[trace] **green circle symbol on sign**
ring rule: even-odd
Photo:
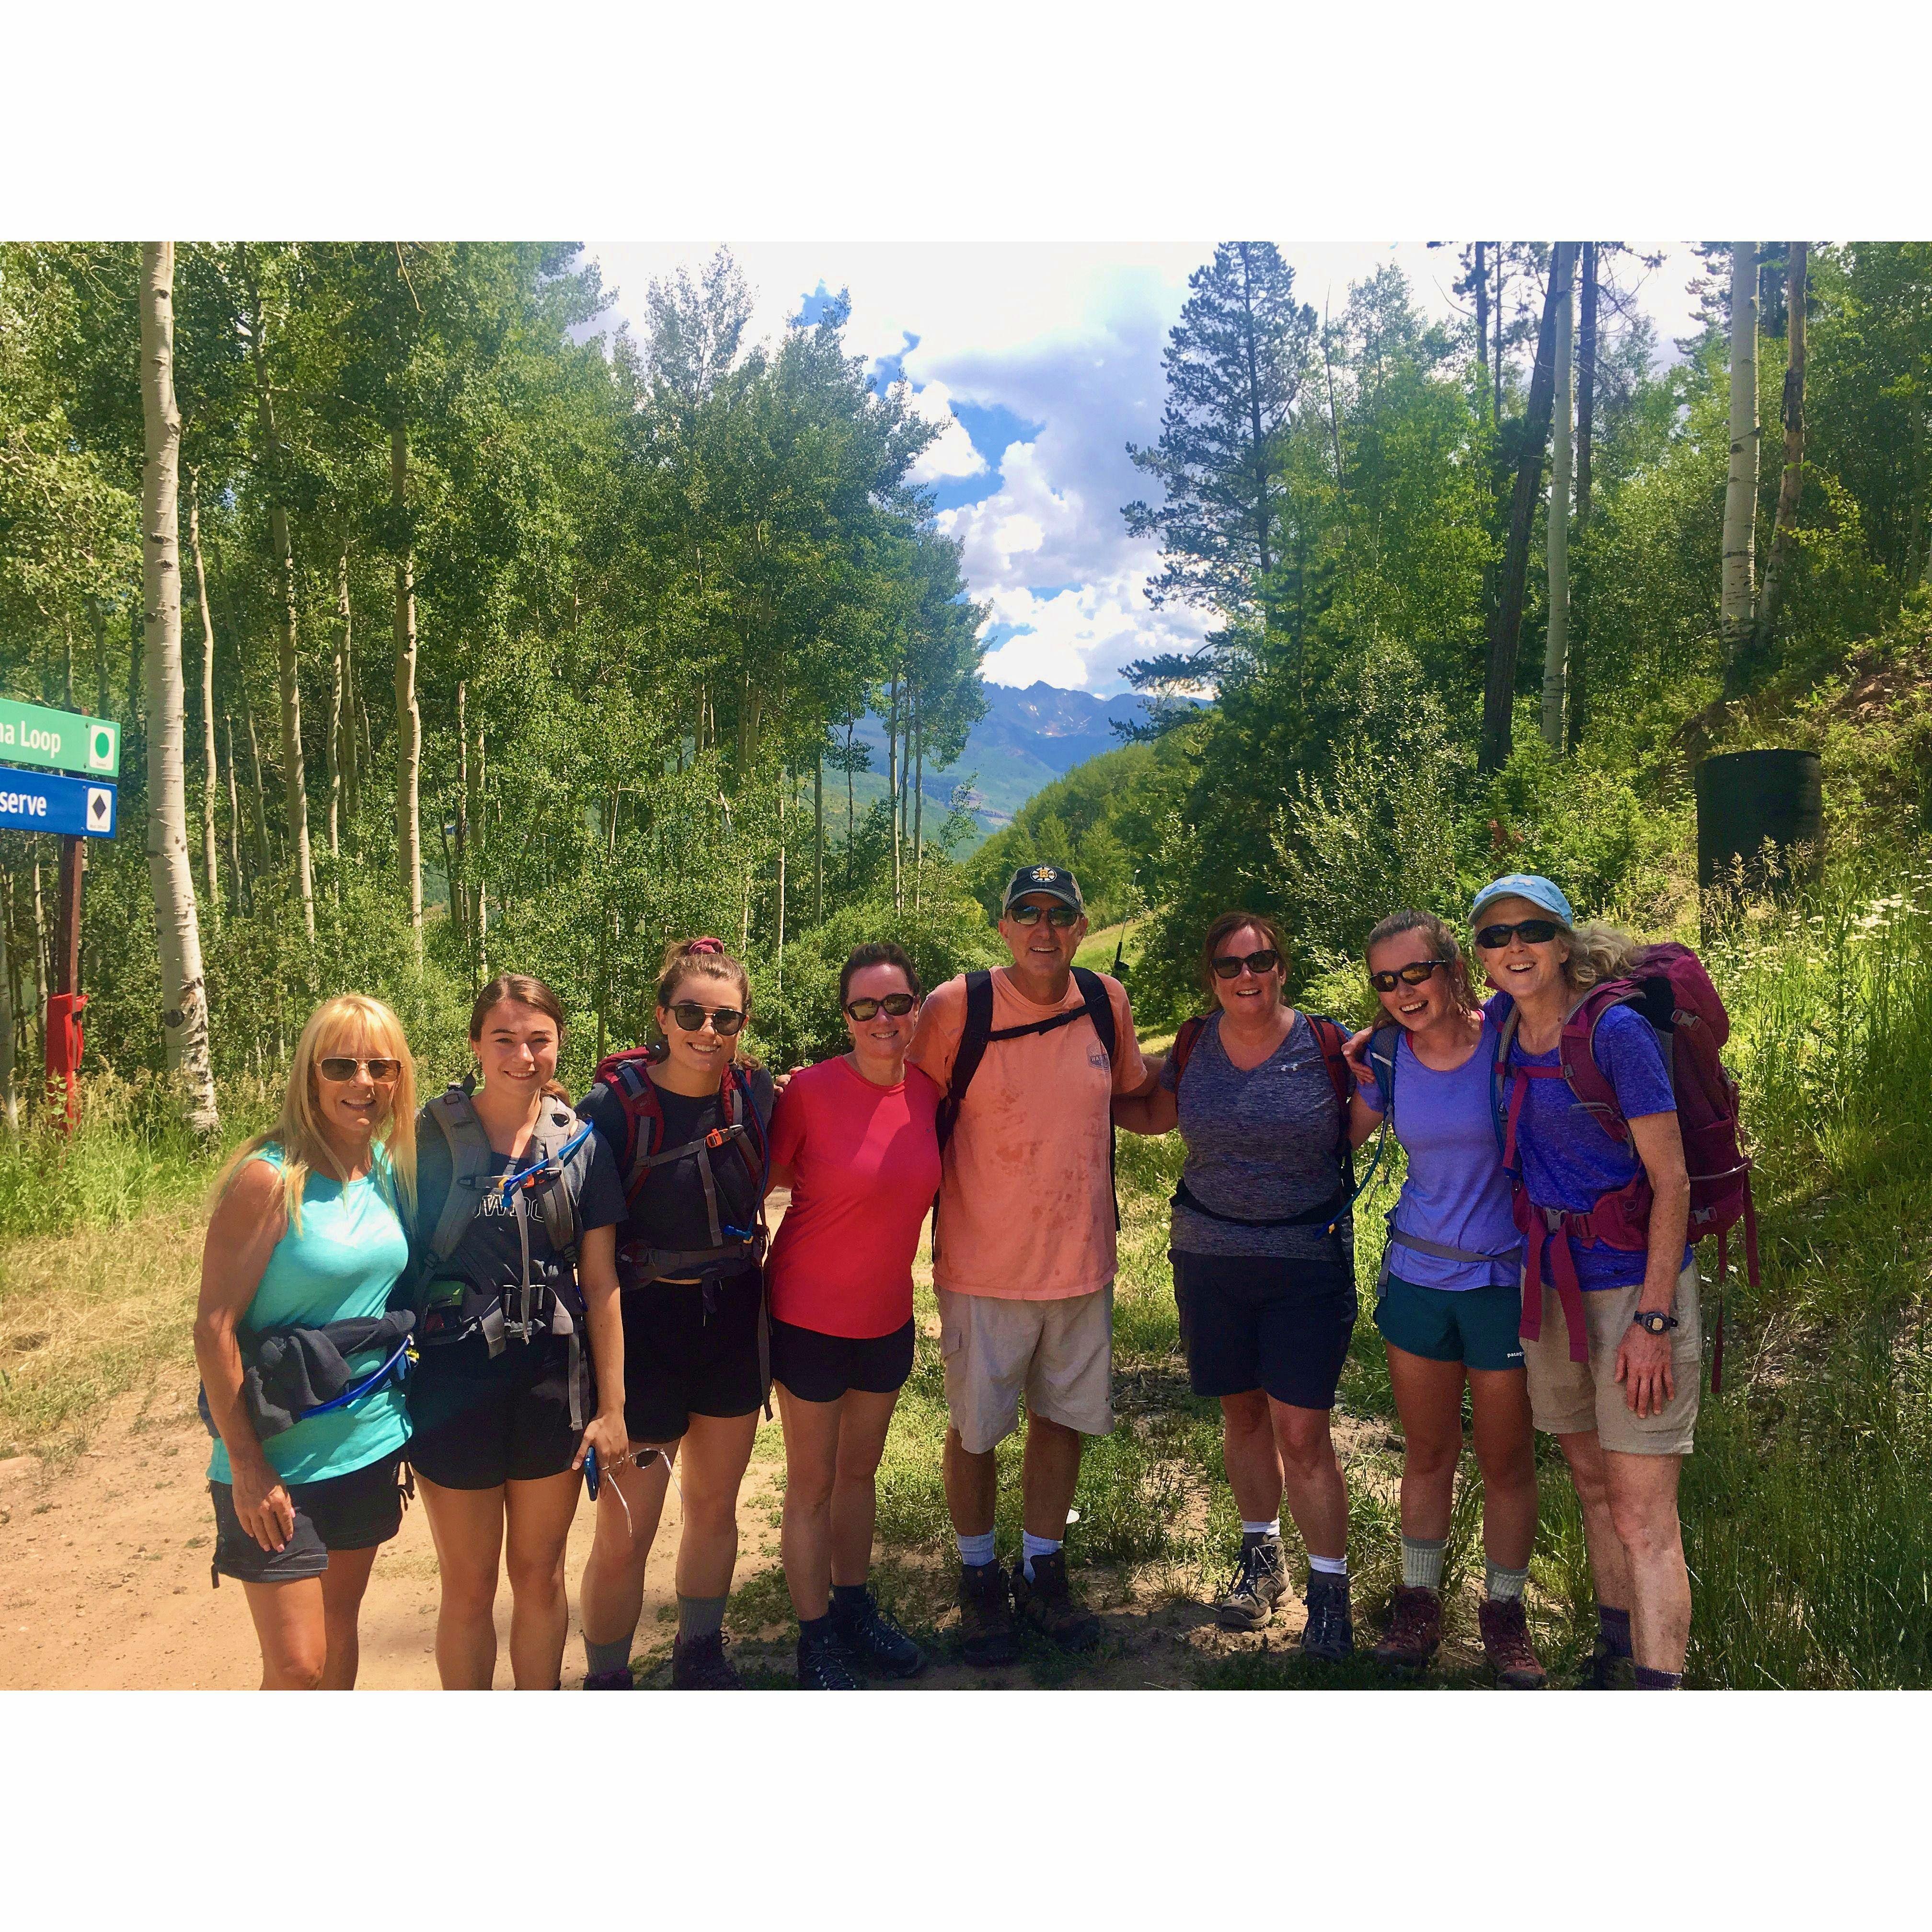
[[[91,732],[90,755],[93,760],[104,763],[112,758],[113,733],[110,730],[97,725]]]

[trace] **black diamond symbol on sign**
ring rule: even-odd
[[[106,798],[98,792],[91,796],[89,802],[89,816],[92,821],[98,824],[105,824],[107,815],[107,806]]]

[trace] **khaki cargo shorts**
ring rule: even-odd
[[[1617,1352],[1643,1298],[1643,1284],[1586,1292],[1582,1296],[1588,1325],[1589,1361],[1581,1364],[1570,1360],[1568,1324],[1553,1286],[1544,1282],[1541,1338],[1522,1342],[1534,1426],[1554,1436],[1595,1431],[1603,1449],[1636,1454],[1688,1454],[1692,1448],[1702,1382],[1702,1333],[1697,1270],[1694,1260],[1678,1279],[1674,1312],[1680,1325],[1671,1332],[1675,1394],[1660,1413],[1639,1418],[1628,1405],[1625,1385],[1616,1380]]]
[[[1028,1412],[1087,1436],[1106,1435],[1113,1427],[1110,1382],[1114,1284],[1076,1298],[1032,1300],[968,1294],[938,1287],[946,1396],[950,1420],[968,1454],[984,1454],[1016,1429],[1022,1392]]]

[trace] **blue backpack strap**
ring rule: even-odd
[[[1392,1024],[1376,1028],[1368,1043],[1368,1059],[1375,1077],[1382,1118],[1392,1124],[1396,1068],[1401,1030],[1400,1025]]]

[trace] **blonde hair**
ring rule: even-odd
[[[374,1142],[388,1156],[401,1216],[406,1221],[413,1216],[416,1192],[416,1086],[412,1060],[400,1022],[386,1004],[367,996],[351,993],[326,999],[310,1014],[296,1045],[278,1118],[272,1128],[244,1142],[224,1165],[214,1184],[214,1200],[218,1205],[244,1166],[267,1147],[279,1148],[284,1211],[290,1231],[300,1234],[302,1194],[312,1168],[345,1180],[322,1130],[316,1087],[317,1062],[334,1048],[360,1048],[362,1054],[395,1058],[400,1067],[385,1115],[377,1124]]]
[[[1444,920],[1431,912],[1404,908],[1384,918],[1370,932],[1364,949],[1364,964],[1378,946],[1409,932],[1421,932],[1444,964],[1446,980],[1454,1006],[1466,1015],[1477,1012],[1478,1004],[1466,959],[1454,932]]]
[[[1570,946],[1562,968],[1565,981],[1574,991],[1581,993],[1607,980],[1625,976],[1640,944],[1630,935],[1605,923],[1590,922],[1565,929]]]

